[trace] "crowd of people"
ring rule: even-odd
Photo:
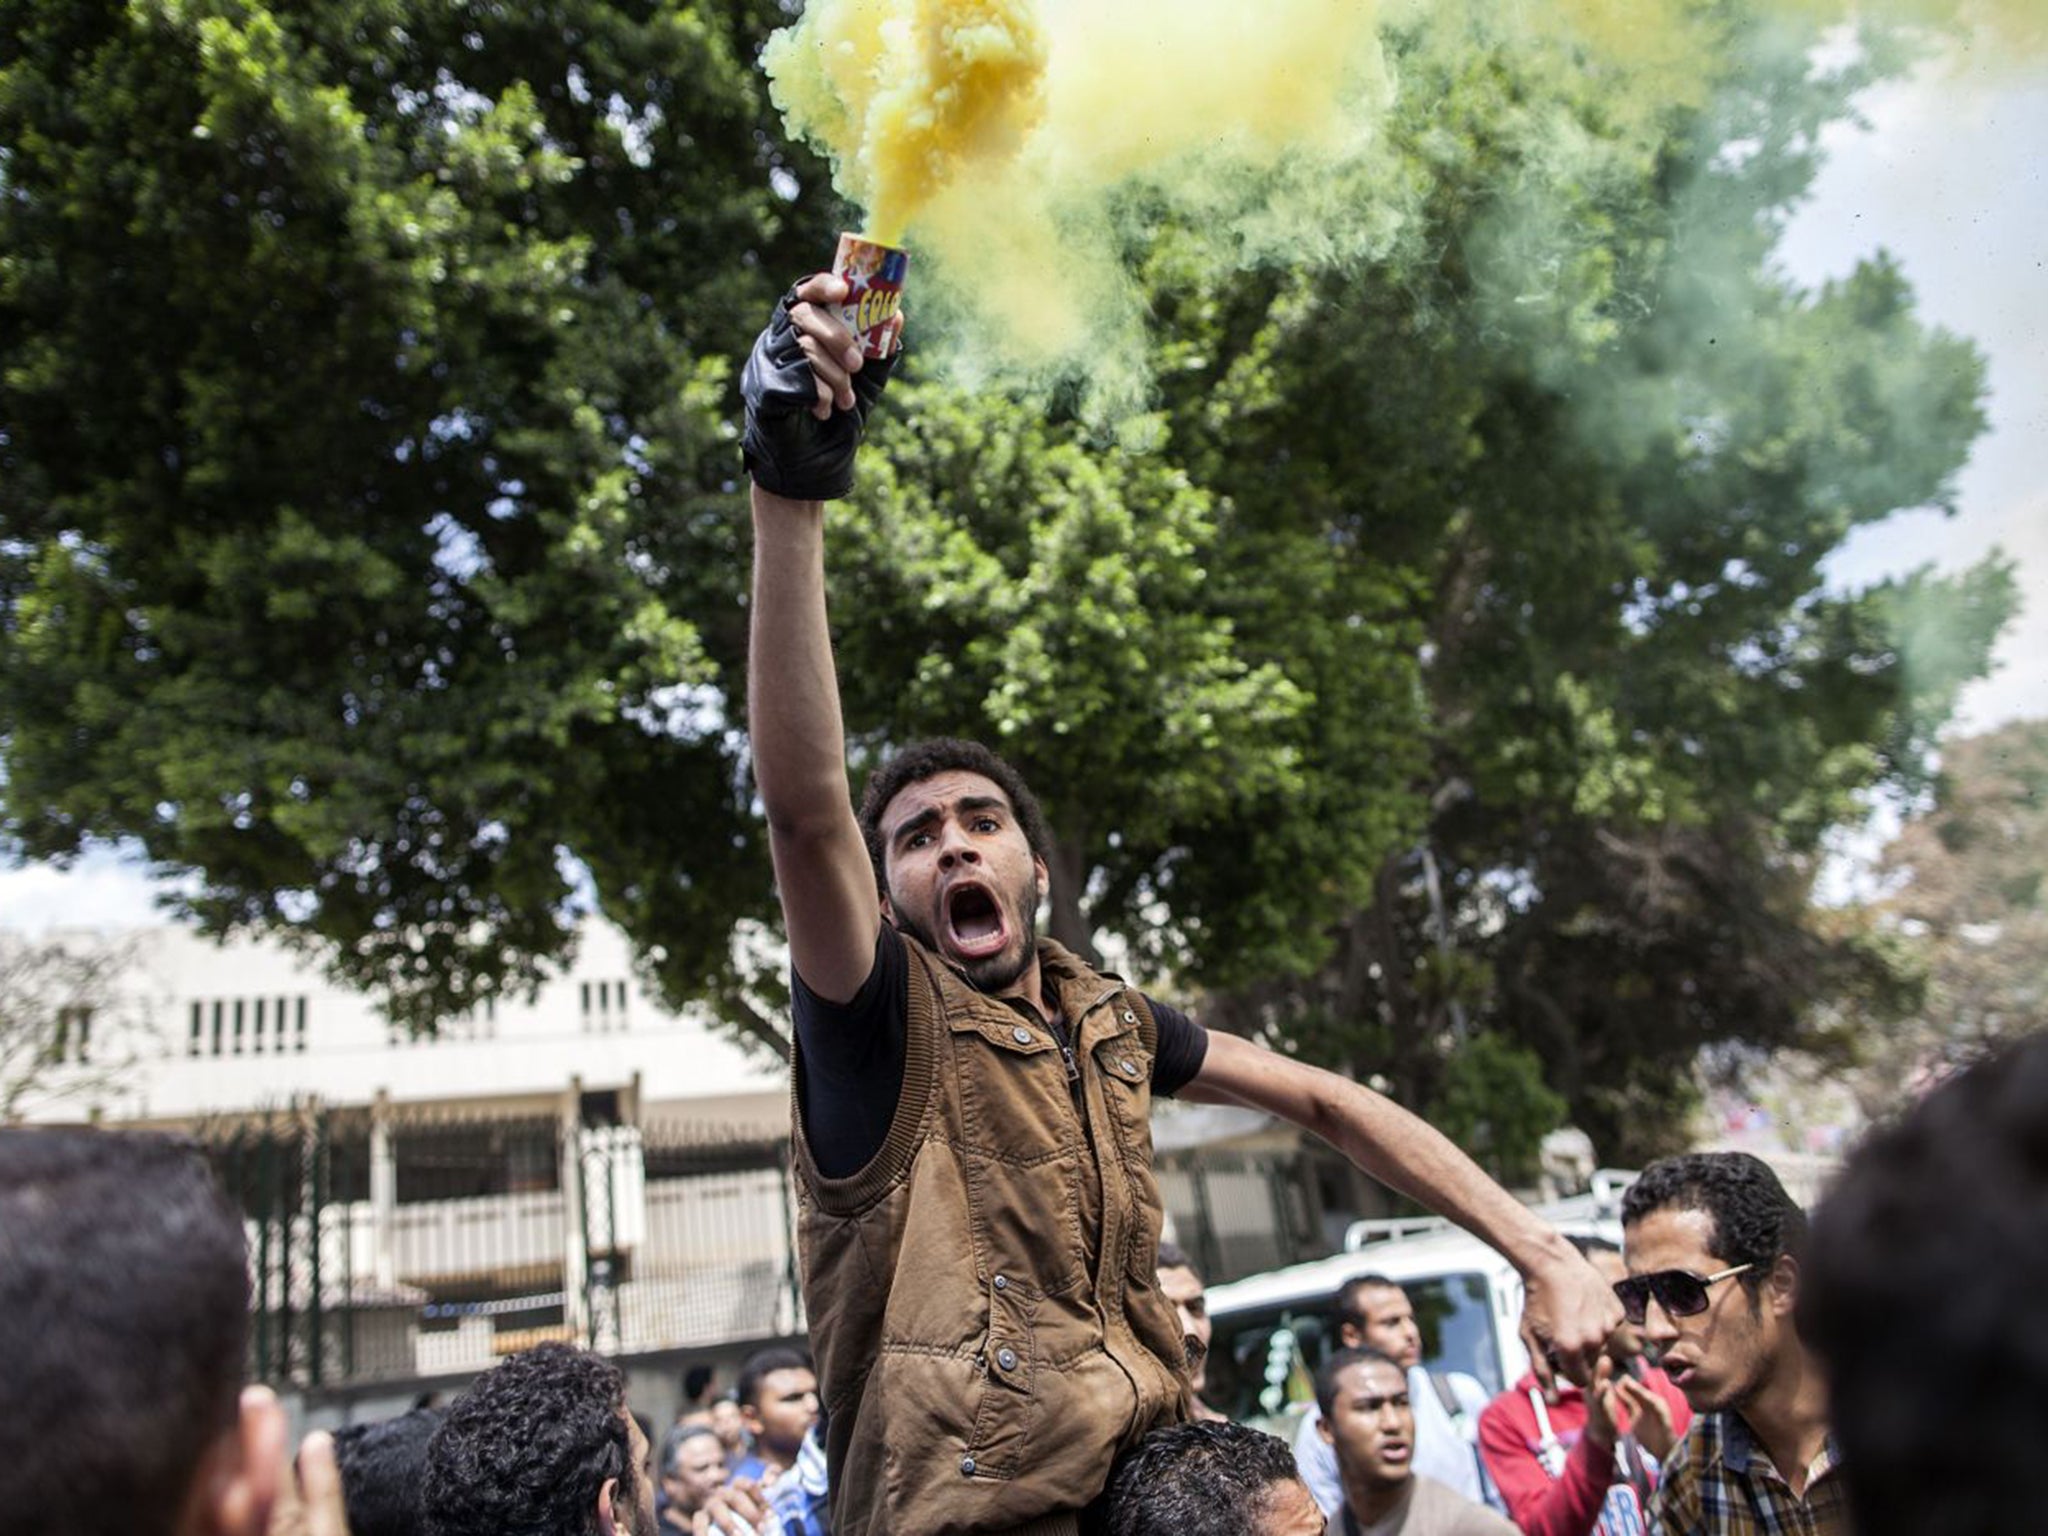
[[[2033,1528],[2032,1458],[2048,1420],[2048,1037],[2038,1037],[1965,1071],[1867,1140],[1810,1219],[1763,1162],[1741,1153],[1698,1153],[1651,1164],[1623,1196],[1621,1247],[1582,1238],[1625,1316],[1583,1384],[1526,1376],[1468,1413],[1469,1388],[1441,1386],[1420,1354],[1414,1310],[1394,1281],[1360,1275],[1333,1297],[1332,1351],[1314,1370],[1314,1405],[1293,1444],[1198,1405],[1208,1321],[1201,1275],[1170,1243],[1153,1256],[1183,1320],[1188,1412],[1118,1452],[1100,1490],[1074,1489],[1077,1528],[1094,1536],[1779,1536],[1988,1536]],[[820,1383],[804,1351],[775,1345],[745,1360],[730,1392],[693,1402],[657,1437],[632,1413],[621,1369],[587,1350],[551,1342],[505,1359],[451,1402],[307,1437],[294,1462],[277,1397],[246,1382],[248,1265],[240,1220],[192,1145],[152,1134],[51,1129],[0,1133],[0,1523],[10,1536],[828,1536],[834,1529]],[[949,1455],[947,1446],[906,1441],[889,1449],[901,1459]]]
[[[853,801],[825,597],[825,503],[847,492],[865,424],[893,364],[856,346],[836,308],[846,284],[820,274],[787,294],[742,374],[755,541],[748,724],[792,962],[794,1147],[809,1352],[777,1346],[743,1364],[729,1404],[686,1382],[686,1412],[664,1433],[634,1416],[620,1369],[586,1350],[550,1343],[506,1359],[446,1406],[307,1440],[293,1465],[279,1400],[245,1384],[249,1286],[240,1220],[191,1148],[165,1137],[90,1131],[0,1132],[0,1531],[15,1536],[699,1536],[1210,1536],[1577,1536],[1987,1535],[2031,1528],[2030,1456],[2048,1430],[2048,1037],[1969,1070],[1869,1141],[1810,1223],[1766,1165],[1741,1153],[1697,1154],[1654,1164],[1626,1192],[1619,1249],[1553,1231],[1427,1123],[1368,1088],[1194,1020],[1036,932],[1060,850],[1024,778],[983,744],[941,739],[898,751]],[[1204,1399],[1209,1328],[1200,1273],[1164,1236],[1149,1126],[1154,1095],[1258,1108],[1324,1138],[1378,1180],[1494,1246],[1521,1278],[1529,1374],[1496,1396],[1426,1361],[1411,1297],[1387,1277],[1360,1274],[1332,1298],[1334,1342],[1292,1444],[1224,1418]]]

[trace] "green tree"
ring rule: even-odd
[[[1424,22],[1390,40],[1404,86],[1384,132],[1315,204],[1372,228],[1249,275],[1218,266],[1208,232],[1135,187],[1118,233],[1157,322],[1146,452],[1107,448],[1070,407],[907,376],[892,388],[854,500],[830,519],[835,623],[855,754],[942,730],[993,740],[1041,787],[1058,837],[1056,934],[1130,954],[1161,990],[1201,999],[1211,1021],[1362,1073],[1481,1135],[1473,1096],[1509,1076],[1522,1085],[1504,1164],[1550,1110],[1526,1054],[1612,1156],[1653,1145],[1700,1043],[1799,1037],[1818,998],[1893,980],[1886,957],[1817,926],[1806,899],[1821,840],[1870,790],[1919,784],[1932,738],[2010,604],[2003,567],[1840,598],[1820,591],[1820,561],[1855,527],[1947,498],[1981,416],[1975,351],[1918,323],[1900,275],[1881,259],[1821,294],[1796,291],[1770,263],[1775,231],[1812,176],[1820,128],[1902,56],[1883,34],[1835,73],[1808,68],[1809,34],[1738,4],[1713,6],[1698,98],[1648,114],[1562,48],[1450,46]],[[560,955],[572,856],[673,1000],[708,996],[770,1039],[776,983],[733,963],[732,936],[771,938],[772,906],[737,735],[745,557],[725,380],[780,277],[812,265],[829,235],[814,167],[773,150],[749,61],[774,5],[579,4],[515,16],[478,4],[420,17],[372,4],[16,4],[1,72],[0,709],[8,836],[36,856],[121,834],[204,879],[190,906],[215,927],[254,922],[336,947],[342,968],[424,1026]]]
[[[769,894],[727,699],[743,642],[744,541],[734,513],[727,378],[776,286],[830,238],[811,167],[772,148],[753,56],[776,8],[740,1],[416,6],[361,0],[284,7],[237,0],[12,0],[0,16],[0,747],[6,759],[4,835],[20,854],[63,858],[89,838],[136,837],[156,864],[201,875],[185,906],[213,928],[255,924],[326,947],[345,977],[383,992],[400,1018],[424,1028],[563,955],[577,859],[673,998],[706,995],[727,983],[734,920],[768,912]]]
[[[1158,321],[1159,439],[1202,503],[1198,580],[1116,594],[1081,582],[1031,587],[1042,498],[996,441],[1059,457],[1088,434],[1059,414],[997,432],[1008,405],[978,402],[956,450],[935,452],[919,411],[890,428],[891,472],[871,482],[837,536],[861,557],[840,575],[854,726],[891,738],[945,728],[998,737],[1046,790],[1081,904],[1065,929],[1129,946],[1202,997],[1207,1019],[1362,1074],[1452,1118],[1471,1091],[1461,1041],[1528,1050],[1608,1156],[1646,1155],[1678,1136],[1700,1046],[1809,1040],[1820,1002],[1852,995],[1895,1007],[1911,992],[1892,951],[1815,918],[1808,898],[1828,830],[1856,818],[1870,790],[1917,786],[1959,685],[1980,670],[2011,601],[2010,570],[1996,559],[1953,581],[1922,574],[1855,596],[1822,591],[1821,562],[1854,528],[1953,497],[1954,476],[1981,424],[1982,364],[1969,344],[1918,323],[1904,279],[1882,255],[1818,294],[1798,290],[1772,263],[1776,232],[1812,177],[1820,128],[1906,55],[1900,39],[1872,31],[1860,60],[1828,74],[1780,20],[1725,6],[1722,52],[1698,61],[1705,95],[1649,138],[1609,112],[1603,84],[1561,56],[1444,48],[1426,32],[1398,40],[1403,92],[1384,155],[1358,170],[1357,205],[1380,207],[1378,178],[1422,189],[1402,234],[1366,267],[1228,274],[1201,232],[1166,224],[1129,237]],[[1179,670],[1192,624],[1243,678],[1282,679],[1295,698],[1233,743],[1186,751],[1171,724],[1201,693]],[[1166,759],[1091,758],[1054,703],[1028,731],[1009,706],[1023,680],[1086,711],[1102,698]],[[1058,663],[1058,639],[1136,596],[1148,631]],[[1140,514],[1126,537],[1133,571],[1154,570],[1169,527]]]

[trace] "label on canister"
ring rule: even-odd
[[[908,252],[846,232],[840,236],[833,270],[848,282],[851,291],[840,309],[842,319],[858,340],[865,356],[879,358],[892,352],[895,338],[892,323],[899,310],[908,261]]]

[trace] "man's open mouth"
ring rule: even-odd
[[[964,958],[978,959],[1000,952],[1008,942],[1007,926],[1000,907],[991,893],[980,885],[966,884],[954,888],[946,897],[945,906],[947,936],[954,950]]]

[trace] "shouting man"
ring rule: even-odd
[[[1374,1176],[1460,1222],[1500,1249],[1526,1277],[1532,1345],[1586,1371],[1620,1314],[1611,1293],[1579,1255],[1427,1125],[1372,1091],[1194,1023],[1036,934],[1036,911],[1047,896],[1052,840],[1033,794],[1011,766],[979,744],[943,739],[905,748],[877,772],[855,814],[824,598],[824,503],[851,488],[854,452],[889,365],[865,361],[835,309],[844,281],[821,274],[781,302],[744,373],[755,546],[748,723],[791,951],[805,1292],[828,1426],[834,1529],[841,1535],[1073,1530],[1120,1450],[1191,1413],[1182,1330],[1153,1273],[1163,1211],[1151,1168],[1150,1099],[1155,1092],[1259,1107],[1321,1134]]]

